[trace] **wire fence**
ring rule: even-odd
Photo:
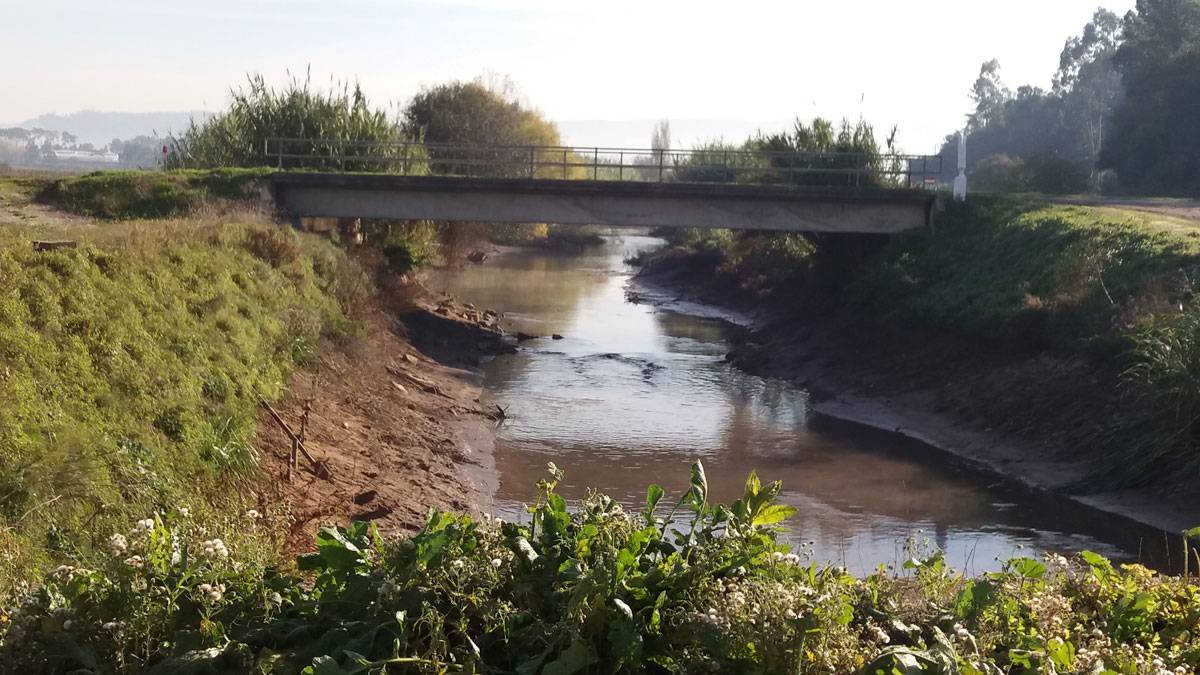
[[[490,178],[511,178],[568,180],[809,185],[820,186],[925,188],[934,186],[943,166],[941,156],[843,152],[789,152],[725,149],[674,150],[574,146],[468,145],[398,141],[330,139],[270,138],[264,144],[264,155],[281,170],[308,170]]]

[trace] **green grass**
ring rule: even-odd
[[[752,473],[741,499],[729,505],[711,504],[703,467],[695,464],[690,487],[678,500],[650,485],[644,509],[630,512],[600,493],[570,505],[555,489],[563,474],[553,466],[523,524],[433,511],[423,529],[409,538],[385,540],[367,523],[320,530],[313,550],[297,561],[306,578],[278,572],[229,541],[218,546],[212,532],[171,511],[119,536],[117,551],[96,566],[57,568],[7,613],[0,609],[0,666],[16,672],[166,673],[502,673],[562,675],[601,673],[861,673],[865,675],[1087,673],[1122,675],[1195,672],[1200,665],[1200,590],[1191,578],[1163,576],[1137,565],[1116,566],[1096,553],[1011,559],[997,572],[971,578],[954,571],[927,542],[909,541],[906,562],[860,577],[792,552],[776,535],[795,509],[775,502],[782,485],[764,485]]]
[[[354,265],[328,243],[264,223],[237,224],[191,220],[117,224],[104,228],[6,230],[0,234],[0,401],[0,543],[8,553],[0,559],[0,596],[46,560],[83,559],[100,544],[95,532],[106,523],[185,504],[201,513],[210,504],[237,499],[227,487],[254,476],[257,452],[249,446],[260,396],[279,397],[292,369],[311,355],[321,335],[351,330],[338,296],[347,289],[364,288]],[[78,238],[79,248],[35,253],[30,238]]]
[[[216,169],[212,170],[144,171],[101,171],[51,182],[40,194],[41,200],[71,213],[105,219],[165,218],[186,215],[204,206],[216,203],[246,201],[256,196],[259,180],[271,169]]]
[[[1055,206],[1011,199],[975,197],[965,205],[950,204],[934,230],[898,236],[864,275],[850,289],[854,301],[887,319],[903,322],[916,321],[1001,346],[1089,351],[1108,357],[1129,348],[1128,331],[1176,308],[1191,292],[1191,281],[1200,269],[1200,232],[1159,228],[1144,216],[1087,207]]]

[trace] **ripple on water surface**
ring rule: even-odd
[[[787,536],[797,542],[811,542],[815,557],[863,571],[907,558],[903,543],[912,537],[944,549],[951,564],[977,571],[998,568],[997,559],[1042,550],[1069,552],[1087,548],[1119,558],[1133,558],[1150,532],[1134,527],[1112,527],[1112,519],[1067,501],[1024,491],[966,469],[937,451],[900,436],[810,414],[807,393],[787,384],[744,374],[725,363],[728,325],[718,319],[697,317],[626,301],[630,271],[623,260],[662,241],[643,236],[620,236],[578,254],[523,251],[501,254],[487,264],[431,276],[432,287],[505,314],[506,328],[538,335],[562,334],[564,339],[527,341],[517,353],[496,358],[485,369],[486,394],[510,412],[500,431],[495,454],[499,475],[496,510],[517,518],[550,460],[567,472],[562,491],[576,498],[592,487],[633,506],[643,502],[646,484],[656,482],[678,495],[686,486],[689,463],[702,458],[714,500],[737,499],[746,476],[753,468],[765,480],[783,480],[782,499],[800,509]]]

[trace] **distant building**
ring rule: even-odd
[[[120,161],[117,153],[109,151],[97,151],[66,149],[59,149],[55,148],[50,150],[53,159],[61,161],[79,162],[91,164],[116,164]]]

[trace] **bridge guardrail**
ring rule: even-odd
[[[862,187],[876,186],[923,187],[942,172],[941,156],[842,152],[793,152],[729,150],[668,150],[610,147],[508,145],[468,145],[406,141],[382,142],[375,140],[271,138],[264,143],[264,155],[280,169],[313,169],[346,172],[366,172],[473,177],[614,181],[774,184]]]

